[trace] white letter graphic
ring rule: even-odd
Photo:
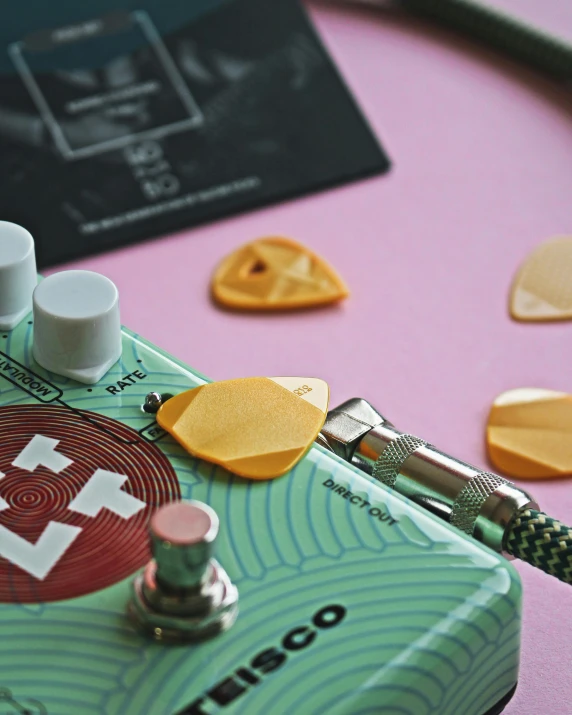
[[[50,522],[34,545],[0,524],[0,556],[6,559],[40,580],[44,580],[82,530],[70,525],[65,525],[54,522]],[[0,511],[9,508],[9,504],[0,497]]]
[[[40,580],[44,580],[82,530],[73,526],[50,522],[34,545],[0,524],[0,556],[6,559]]]
[[[130,518],[146,507],[146,503],[120,489],[129,478],[125,475],[100,469],[97,469],[86,485],[74,500],[69,505],[69,509],[87,516],[94,517],[98,515],[102,508],[106,508],[125,519]]]
[[[44,466],[55,473],[59,473],[74,462],[55,450],[60,440],[50,438],[37,434],[32,439],[12,463],[13,466],[32,472],[40,465]]]

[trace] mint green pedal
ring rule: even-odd
[[[34,359],[32,314],[0,336],[0,712],[60,715],[138,715],[293,714],[481,715],[500,712],[516,687],[519,665],[521,586],[516,570],[504,559],[316,445],[291,472],[274,481],[249,481],[191,457],[141,408],[149,392],[176,394],[205,383],[205,377],[123,328],[120,358],[98,382],[80,382],[46,371]],[[139,631],[127,614],[135,578],[150,560],[149,521],[159,507],[183,499],[209,504],[221,523],[214,556],[238,592],[238,614],[227,630],[194,643],[172,644]]]
[[[0,495],[11,507],[0,512],[0,524],[23,535],[50,522],[81,525],[83,532],[42,581],[0,558],[0,680],[18,702],[39,701],[30,711],[54,714],[169,715],[176,713],[348,713],[370,712],[453,715],[483,715],[515,687],[518,672],[521,586],[511,564],[408,503],[317,446],[287,476],[271,482],[249,482],[193,460],[140,409],[148,391],[179,392],[204,383],[204,378],[125,329],[121,361],[93,388],[47,374],[31,360],[32,326],[25,320],[4,338],[0,358],[0,472]],[[210,641],[191,646],[164,646],[136,634],[125,616],[132,575],[147,562],[146,519],[154,507],[178,498],[202,500],[217,510],[221,524],[216,556],[240,592],[240,611],[235,626]],[[150,505],[130,519],[102,513],[93,518],[65,510],[93,468],[116,470],[118,461],[128,478],[123,489]],[[58,449],[75,463],[43,484],[44,467],[36,477],[9,467],[36,430],[59,442]],[[232,677],[235,699],[222,707],[207,693]],[[329,607],[345,614],[334,627],[315,626],[316,615]],[[302,640],[290,652],[282,644],[294,629],[307,627]],[[130,385],[114,396],[105,389],[120,381]],[[253,685],[234,674],[248,669]]]

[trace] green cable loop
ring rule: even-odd
[[[510,526],[506,546],[508,553],[539,568],[545,572],[556,577],[565,583],[572,584],[572,529],[542,512],[531,509],[523,509],[517,516]]]
[[[439,21],[456,30],[462,31],[498,49],[504,50],[516,58],[529,63],[539,69],[550,73],[559,79],[572,80],[572,44],[564,38],[541,30],[483,1],[467,0],[400,0],[403,7]]]

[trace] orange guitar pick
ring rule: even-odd
[[[512,287],[510,302],[510,314],[516,321],[542,321],[563,320],[572,319],[572,237],[561,237],[547,241],[536,248],[529,256],[518,272]]]
[[[491,462],[501,471],[515,478],[528,479],[554,478],[572,475],[572,395],[538,388],[520,388],[503,393],[495,400],[489,415],[487,430],[487,444]]]
[[[215,300],[226,307],[254,310],[278,310],[313,307],[340,301],[349,295],[347,287],[331,266],[304,246],[290,239],[279,237],[260,238],[243,246],[223,260],[216,270],[212,282],[212,293]]]
[[[329,387],[323,380],[312,378],[269,378],[259,377],[216,382],[187,391],[169,399],[162,405],[157,414],[157,422],[168,432],[192,455],[222,466],[238,475],[258,480],[275,478],[292,469],[314,442],[325,421],[329,398]]]

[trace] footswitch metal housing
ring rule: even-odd
[[[218,532],[218,516],[209,506],[198,502],[181,502],[161,507],[151,519],[151,539],[154,558],[134,580],[132,596],[128,610],[136,626],[143,632],[161,641],[182,642],[199,641],[216,635],[232,626],[236,619],[238,608],[238,593],[222,566],[212,556],[214,541]]]

